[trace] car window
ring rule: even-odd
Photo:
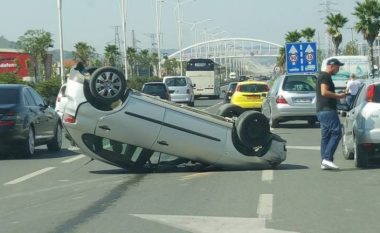
[[[243,84],[245,85],[240,85],[240,90],[238,91],[243,92],[253,93],[260,92],[267,92],[269,89],[267,85],[263,84]]]
[[[165,82],[166,85],[171,87],[174,86],[186,86],[186,78],[168,78],[170,79],[166,79]]]
[[[359,105],[365,101],[365,98],[367,87],[366,87],[363,85],[358,91],[358,93],[353,103],[353,107],[355,107]]]
[[[27,106],[34,106],[35,104],[35,103],[30,94],[26,89],[23,89],[23,94],[24,104]]]
[[[233,83],[229,85],[228,91],[235,91],[237,84],[238,83]]]
[[[37,106],[44,106],[44,102],[41,96],[39,96],[39,94],[37,92],[30,88],[28,88],[28,90],[32,96]]]
[[[143,89],[143,92],[146,93],[161,93],[166,91],[164,85],[145,85]]]
[[[19,103],[20,100],[19,95],[19,91],[16,89],[7,89],[3,88],[5,89],[1,89],[0,94],[0,104],[15,104]]]
[[[286,91],[315,91],[316,83],[317,80],[315,76],[307,76],[301,75],[303,76],[287,76],[284,82],[283,86],[283,90]]]
[[[279,85],[281,81],[281,78],[277,78],[274,82],[271,88],[270,87],[270,91],[269,95],[271,96],[275,96],[277,94]]]

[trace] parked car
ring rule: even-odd
[[[62,140],[62,128],[61,121],[58,115],[38,93],[29,86],[17,84],[0,84],[0,152],[3,153],[8,152],[8,150],[20,152],[24,157],[28,158],[32,157],[35,151],[35,146],[46,144],[49,150],[56,151],[61,150]]]
[[[236,119],[228,118],[211,114],[194,108],[159,99],[132,89],[128,89],[122,72],[112,67],[103,67],[98,69],[90,76],[85,70],[75,67],[71,70],[67,85],[67,95],[69,100],[65,108],[64,117],[64,124],[73,139],[83,153],[92,158],[126,169],[137,169],[153,163],[150,158],[156,152],[172,155],[182,160],[214,165],[225,168],[242,169],[262,169],[275,167],[286,159],[286,142],[276,135],[270,132],[267,119],[260,113],[253,111],[246,111]],[[102,79],[112,76],[113,81],[109,83],[102,83]]]
[[[236,87],[235,91],[233,94],[231,98],[231,103],[235,105],[239,106],[244,109],[255,109],[261,111],[262,102],[267,95],[269,90],[269,89],[268,85],[264,82],[250,80],[248,81],[239,82]]]
[[[193,85],[190,78],[185,76],[167,76],[163,78],[163,82],[168,86],[170,93],[172,102],[182,103],[186,103],[189,106],[194,106],[194,98],[195,100],[193,89]]]
[[[60,117],[61,118],[62,118],[65,105],[67,102],[67,98],[65,93],[66,91],[66,84],[63,84],[60,89],[56,98],[55,109],[55,110]]]
[[[271,127],[275,128],[279,126],[279,123],[292,120],[306,120],[311,127],[317,122],[316,113],[316,89],[317,78],[315,74],[287,74],[279,77],[275,80],[266,98],[264,99],[262,107],[262,112],[269,120]]]
[[[224,99],[224,103],[230,103],[231,99],[231,97],[235,91],[236,87],[238,82],[230,82],[227,87],[225,91],[224,90],[225,94]]]
[[[148,83],[144,83],[142,87],[142,92],[153,96],[158,96],[162,99],[171,100],[171,95],[170,97],[169,89],[165,83],[159,82],[146,82]]]
[[[380,117],[379,119],[380,111],[380,79],[375,80],[368,80],[364,82],[355,99],[352,106],[344,105],[340,105],[340,110],[344,110],[343,126],[342,149],[344,158],[349,159],[354,159],[355,165],[356,167],[363,168],[367,167],[370,163],[377,159],[380,159]]]

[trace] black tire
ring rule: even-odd
[[[61,150],[62,144],[62,125],[58,122],[56,127],[54,137],[51,142],[50,141],[47,145],[48,150],[51,151],[57,151]]]
[[[262,146],[266,144],[270,135],[270,128],[269,123],[266,117],[262,113],[255,111],[247,111],[242,113],[235,122],[236,131],[239,139],[245,146],[250,147]]]
[[[28,133],[27,137],[22,146],[22,147],[21,151],[24,158],[30,158],[34,155],[35,151],[35,136],[33,127],[29,127]]]
[[[354,156],[355,166],[358,168],[367,168],[368,166],[368,153],[370,152],[365,151],[362,147],[355,142],[354,143]]]
[[[230,117],[228,118],[236,117],[240,116],[244,111],[244,109],[236,105],[232,104],[223,104],[225,105],[221,105],[218,110],[217,115],[225,117]]]
[[[109,105],[118,100],[122,98],[127,88],[127,84],[123,73],[117,69],[113,67],[103,67],[96,70],[91,76],[89,86],[91,95],[93,96],[96,101]]]

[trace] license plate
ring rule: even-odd
[[[310,98],[296,98],[294,102],[299,103],[311,103],[312,101],[312,99]]]
[[[247,99],[250,100],[256,100],[260,98],[259,96],[247,96]]]

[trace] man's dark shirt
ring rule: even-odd
[[[317,112],[324,111],[336,110],[337,101],[335,98],[331,98],[325,97],[321,95],[321,85],[322,83],[327,85],[328,86],[328,90],[334,93],[335,91],[335,86],[332,80],[331,75],[326,72],[322,71],[319,75],[317,80],[316,93],[317,100],[316,103],[316,110]]]

